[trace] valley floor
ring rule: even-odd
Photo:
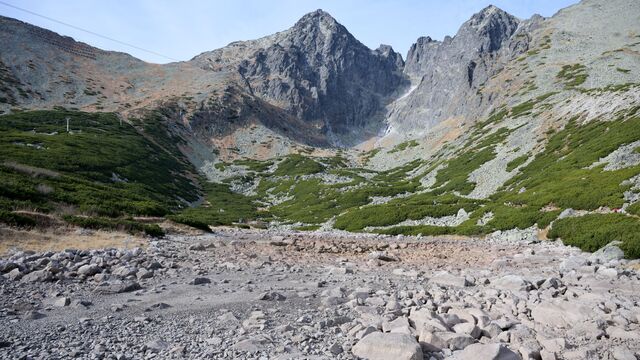
[[[0,261],[0,321],[4,326],[0,338],[0,358],[44,359],[67,358],[127,359],[148,358],[252,358],[295,359],[303,358],[438,359],[635,359],[640,353],[640,303],[638,261],[625,261],[615,246],[594,254],[513,232],[487,238],[433,238],[353,234],[276,232],[217,228],[213,234],[197,236],[172,236],[150,242],[146,249],[69,250],[44,253],[21,252]]]

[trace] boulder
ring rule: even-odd
[[[439,286],[448,287],[450,286],[455,287],[461,287],[472,286],[472,283],[468,279],[463,276],[457,276],[445,271],[437,273],[429,279],[429,281]]]
[[[14,268],[14,269],[10,271],[6,274],[4,276],[13,281],[17,281],[21,280],[23,276],[22,272],[18,268]]]
[[[589,307],[572,302],[560,301],[554,301],[550,302],[544,302],[533,306],[531,310],[531,317],[536,322],[553,327],[563,327],[572,326],[572,324],[582,323],[588,319],[588,315],[592,313],[592,311]]]
[[[101,270],[99,266],[95,264],[89,264],[81,266],[77,269],[77,273],[81,275],[88,276],[92,276],[100,272],[101,272]]]
[[[159,353],[168,349],[170,344],[165,341],[161,340],[153,340],[145,344],[146,350],[151,352],[154,353]]]
[[[287,300],[285,296],[277,292],[264,292],[258,296],[258,300],[275,301],[280,301]]]
[[[421,309],[412,311],[410,312],[409,319],[414,328],[419,332],[424,329],[431,330],[448,331],[449,329],[435,313],[425,308]]]
[[[623,250],[621,250],[619,246],[622,245],[622,241],[613,241],[598,250],[591,255],[590,259],[595,262],[606,263],[613,260],[620,260],[624,258],[624,254]]]
[[[262,335],[258,335],[248,339],[242,340],[236,343],[232,347],[232,349],[243,352],[254,353],[259,352],[265,349],[265,347],[271,342],[267,338]]]
[[[479,339],[482,334],[482,332],[475,324],[467,322],[463,322],[465,323],[460,323],[455,325],[452,329],[457,333],[462,334],[466,334],[476,339]]]
[[[502,344],[474,344],[468,346],[462,351],[455,353],[453,359],[458,360],[519,360],[522,358],[517,354]]]
[[[40,282],[44,282],[52,280],[52,274],[49,272],[45,270],[37,270],[39,271],[34,271],[27,274],[22,277],[21,281],[24,282],[29,282],[33,283]]]
[[[137,282],[133,281],[115,281],[111,282],[104,282],[99,285],[94,289],[94,293],[104,295],[122,293],[130,292],[141,289],[141,286]]]
[[[375,332],[366,336],[357,343],[352,349],[352,354],[363,359],[374,360],[422,360],[423,356],[422,349],[414,337],[409,335],[396,333],[387,333]]]
[[[420,335],[419,340],[424,350],[431,352],[439,351],[443,349],[461,350],[477,341],[469,335],[450,332],[434,332],[423,330]]]
[[[195,278],[188,283],[191,285],[202,285],[211,283],[211,281],[209,278],[201,277],[197,277]]]
[[[497,279],[491,282],[492,287],[503,290],[518,291],[525,291],[529,290],[533,285],[528,281],[519,276],[515,275],[507,275]]]
[[[126,278],[130,276],[135,276],[138,270],[136,267],[128,266],[121,266],[116,268],[112,271],[112,275],[123,278]]]
[[[53,304],[57,307],[65,307],[70,305],[71,303],[71,299],[68,297],[62,297],[57,299],[56,299]]]

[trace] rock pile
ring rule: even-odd
[[[228,230],[212,236],[196,238],[178,237],[154,242],[148,249],[73,251],[46,254],[18,253],[0,262],[0,318],[7,330],[0,335],[0,357],[53,358],[65,357],[126,359],[168,357],[235,359],[239,358],[398,359],[633,359],[640,354],[640,304],[638,264],[621,258],[614,243],[593,255],[555,243],[526,241],[512,236],[450,241],[441,239],[387,238],[353,235],[304,236],[288,233],[271,236],[265,232]],[[433,249],[446,249],[447,257]]]

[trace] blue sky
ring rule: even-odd
[[[7,3],[128,43],[180,60],[187,60],[202,52],[221,47],[233,41],[253,39],[286,29],[291,26],[306,13],[321,8],[331,14],[357,38],[372,49],[382,43],[391,45],[404,56],[413,42],[420,36],[429,36],[440,40],[446,35],[454,35],[461,24],[473,14],[488,5],[493,4],[520,18],[527,18],[536,13],[549,17],[558,10],[577,2],[577,0],[348,0],[220,0],[212,1],[192,0],[0,0]],[[103,49],[123,51],[150,62],[165,63],[171,60],[116,43],[0,4],[0,14],[22,20],[61,33]]]

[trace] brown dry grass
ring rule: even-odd
[[[21,250],[31,250],[39,252],[48,251],[60,251],[68,248],[83,249],[94,249],[115,247],[120,248],[145,247],[147,243],[146,239],[140,236],[136,236],[121,232],[93,231],[87,231],[83,234],[75,228],[54,228],[44,229],[22,230],[2,226],[0,229],[0,255],[5,255],[14,251]]]

